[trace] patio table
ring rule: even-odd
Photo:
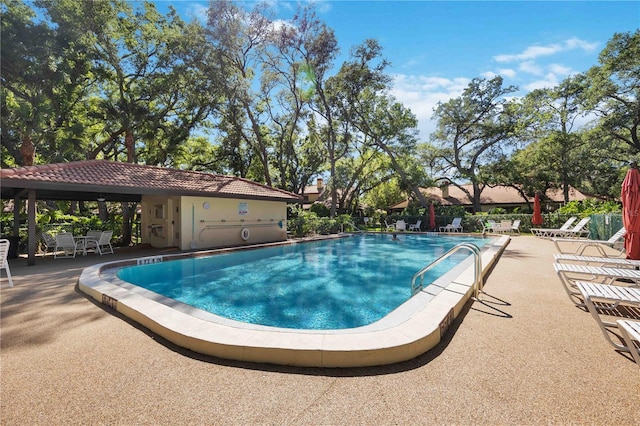
[[[74,240],[81,242],[83,256],[87,256],[87,244],[89,241],[93,241],[97,244],[99,240],[99,238],[95,236],[88,236],[82,235],[84,236],[74,236]]]

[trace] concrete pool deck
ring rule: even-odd
[[[0,424],[27,424],[333,424],[640,424],[640,369],[628,356],[617,352],[605,340],[591,315],[571,303],[552,267],[554,250],[553,242],[526,236],[514,236],[485,284],[487,303],[470,302],[437,347],[414,359],[383,367],[326,369],[276,366],[218,359],[184,350],[93,302],[75,288],[84,267],[104,261],[157,254],[156,250],[120,249],[113,255],[80,257],[75,259],[37,259],[37,266],[27,267],[25,258],[10,261],[15,288],[8,288],[4,273],[0,295]]]

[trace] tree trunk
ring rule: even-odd
[[[134,207],[129,203],[123,202],[121,207],[122,209],[122,226],[121,231],[122,237],[121,246],[127,246],[131,244],[132,234],[132,211]],[[136,163],[135,146],[135,139],[132,130],[128,129],[125,133],[125,144],[127,151],[127,162],[132,163]]]
[[[31,166],[34,164],[35,152],[35,146],[32,141],[30,135],[24,135],[22,139],[22,143],[20,148],[20,152],[22,156],[23,166]]]

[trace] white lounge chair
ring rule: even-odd
[[[6,239],[0,239],[0,270],[4,269],[6,272],[9,284],[9,287],[13,287],[13,283],[8,261],[8,255],[10,247],[10,241]]]
[[[409,227],[409,231],[419,231],[421,230],[421,226],[422,220],[418,220],[415,224],[410,224]]]
[[[406,223],[404,220],[398,220],[395,224],[395,230],[398,231],[406,231],[407,228]]]
[[[602,256],[607,256],[607,252],[604,248],[612,248],[616,255],[621,255],[624,251],[624,244],[620,245],[622,239],[626,233],[626,229],[623,227],[607,240],[587,240],[580,238],[551,238],[559,252],[562,253],[582,255],[587,248],[593,248],[602,254]],[[570,246],[574,249],[572,251],[568,251]],[[618,248],[616,251],[616,245]]]
[[[556,229],[554,228],[531,228],[531,231],[535,236],[543,238],[549,238],[556,237],[564,231],[569,230],[571,226],[578,218],[574,216],[568,219],[561,227]]]
[[[640,321],[622,320],[618,320],[617,323],[618,327],[625,342],[626,347],[628,348],[636,363],[640,368]]]
[[[83,245],[81,241],[76,241],[71,233],[60,233],[55,236],[56,243],[55,247],[54,258],[63,257],[71,257],[75,258],[77,252],[83,250]],[[62,252],[62,254],[58,253]]]
[[[621,315],[614,311],[621,305],[626,306],[640,307],[640,288],[601,284],[577,281],[576,286],[584,300],[584,304],[598,324],[606,339],[617,349],[623,351],[631,351],[627,345],[616,342],[611,338],[610,332],[606,327],[612,327],[617,328],[617,321],[608,321],[602,318],[608,311],[613,315]]]
[[[630,280],[633,282],[640,282],[640,270],[633,268],[617,268],[592,266],[581,264],[576,264],[554,263],[554,268],[563,286],[569,297],[576,306],[585,306],[582,301],[575,301],[580,294],[575,283],[579,281],[589,281],[593,283],[612,285],[617,280],[621,279]]]
[[[463,227],[461,226],[462,218],[460,217],[455,217],[452,221],[452,223],[442,227],[440,227],[440,231],[443,232],[461,232],[463,231]]]
[[[590,234],[590,230],[584,228],[590,220],[590,216],[585,218],[581,219],[575,227],[571,229],[563,231],[555,237],[568,238],[572,238],[576,239],[581,238],[588,238]]]
[[[573,263],[586,264],[590,266],[610,267],[617,268],[640,268],[640,260],[626,259],[627,258],[615,257],[587,256],[571,254],[554,254],[554,260],[558,263]]]
[[[113,231],[96,231],[100,233],[97,239],[88,239],[85,244],[85,252],[88,250],[93,250],[99,254],[113,254],[113,248],[110,242],[112,237]]]

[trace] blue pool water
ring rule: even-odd
[[[120,279],[181,302],[229,319],[255,324],[286,328],[322,330],[352,328],[370,324],[384,317],[411,297],[411,280],[414,274],[457,244],[471,239],[462,237],[414,235],[399,234],[395,242],[389,234],[368,235],[233,252],[205,257],[195,257],[159,263],[121,268],[117,274]],[[431,282],[448,271],[469,255],[465,251],[457,254],[431,271],[426,283]],[[482,246],[487,240],[472,239],[474,244]]]

